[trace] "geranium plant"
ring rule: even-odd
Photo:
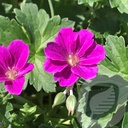
[[[128,36],[128,8],[127,10],[128,2],[121,0],[116,1],[110,0],[106,1],[102,0],[49,0],[46,1],[42,0],[34,1],[36,0],[2,0],[0,3],[0,106],[0,127],[3,128],[109,128],[118,128],[120,127],[127,128],[128,112],[127,108],[128,92],[128,52],[127,48]]]

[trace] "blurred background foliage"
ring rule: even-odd
[[[127,26],[128,19],[128,14],[127,16],[128,11],[125,8],[121,7],[125,5],[127,6],[128,4],[123,2],[122,0],[118,0],[118,6],[116,0],[115,2],[111,0],[52,0],[52,2],[54,10],[54,14],[56,15],[60,15],[61,18],[67,17],[71,20],[75,21],[75,29],[78,30],[82,29],[83,28],[88,28],[95,32],[96,38],[100,40],[100,43],[103,43],[105,37],[109,35],[109,34],[116,35],[123,35],[125,38],[127,43],[128,41],[128,24]],[[20,5],[23,3],[32,3],[30,2],[37,4],[38,8],[41,9],[41,8],[45,9],[48,14],[51,15],[50,9],[49,6],[49,0],[1,0],[0,5],[0,15],[3,15],[8,17],[11,19],[15,17],[13,10],[15,8],[20,8]]]

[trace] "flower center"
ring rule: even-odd
[[[72,55],[74,54],[68,56],[68,63],[72,66],[76,66],[79,62],[79,57],[76,55]]]
[[[14,80],[17,76],[18,72],[14,67],[12,68],[8,67],[8,71],[4,74],[8,77],[9,80]]]

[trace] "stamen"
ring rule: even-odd
[[[76,66],[79,62],[79,57],[77,55],[73,55],[73,53],[71,56],[71,53],[68,57],[68,63],[72,66]]]
[[[18,72],[13,66],[12,68],[8,67],[8,71],[4,74],[7,76],[9,80],[14,80],[17,76]]]

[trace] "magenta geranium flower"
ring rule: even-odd
[[[93,33],[86,29],[78,32],[72,32],[74,31],[70,28],[62,28],[59,32],[54,42],[52,42],[48,43],[46,49],[45,47],[44,52],[46,56],[46,60],[44,63],[44,69],[49,73],[55,74],[54,75],[54,79],[59,82],[60,86],[70,86],[75,83],[78,79],[80,77],[86,80],[96,77],[96,72],[97,74],[98,70],[97,64],[102,61],[105,57],[105,52],[104,47],[98,44],[94,41],[94,37]]]
[[[34,65],[30,63],[26,63],[29,55],[29,48],[27,44],[26,44],[21,40],[13,40],[9,45],[8,47],[2,46],[0,46],[0,82],[4,82],[5,83],[5,87],[7,91],[11,94],[15,94],[18,95],[22,92],[23,84],[24,86],[25,79],[24,75],[29,72],[34,68]]]

